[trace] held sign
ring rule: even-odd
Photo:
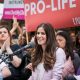
[[[24,5],[23,0],[4,0],[4,5],[3,18],[6,19],[12,19],[14,15],[17,19],[24,20]]]
[[[80,0],[27,0],[23,1],[25,2],[25,21],[26,27],[28,32],[35,31],[36,27],[41,23],[45,23],[43,22],[47,23],[47,22],[52,24],[55,28],[63,28],[70,27],[79,26],[80,24],[80,9],[79,11],[80,7]]]

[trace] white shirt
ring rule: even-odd
[[[3,63],[0,63],[0,71],[2,71],[2,69],[6,66],[8,66],[4,63],[6,62],[1,62]],[[0,62],[2,61],[0,58]]]

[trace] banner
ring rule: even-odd
[[[0,3],[3,3],[4,1],[5,0],[0,0]]]
[[[14,16],[18,19],[24,20],[24,5],[23,0],[4,0],[4,5],[3,18],[6,19],[12,19],[13,15]]]
[[[25,2],[25,21],[26,27],[28,32],[34,31],[39,24],[42,23],[47,23],[47,22],[52,24],[54,26],[52,27],[59,28],[66,28],[71,27],[80,26],[80,0],[27,0],[23,1]]]

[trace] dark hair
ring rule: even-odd
[[[68,59],[69,56],[71,56],[71,59],[74,59],[74,56],[72,47],[72,43],[71,38],[68,32],[64,31],[58,31],[56,35],[56,36],[59,35],[65,38],[66,42],[65,48],[66,58]]]
[[[78,32],[76,38],[76,47],[79,48],[80,48],[80,41],[79,43],[80,36],[80,32]]]
[[[76,45],[77,49],[79,49],[80,51],[80,41],[79,43],[80,37],[80,32],[78,32],[76,36]],[[79,51],[79,53],[80,53],[80,52]]]
[[[56,47],[56,42],[54,41],[56,41],[54,28],[53,28],[51,24],[47,23],[43,23],[39,25],[36,30],[35,39],[36,49],[35,47],[35,52],[32,58],[32,64],[33,62],[32,66],[33,64],[33,70],[34,70],[36,66],[37,68],[37,66],[41,61],[43,57],[43,51],[41,45],[38,45],[36,37],[37,31],[41,26],[44,30],[46,34],[47,39],[46,44],[45,52],[46,54],[44,56],[44,67],[47,72],[49,69],[52,69],[55,62],[55,55],[54,55]]]
[[[76,54],[77,52],[80,57],[80,32],[78,32],[76,36]]]

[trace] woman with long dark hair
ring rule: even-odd
[[[32,76],[28,79],[31,80],[62,80],[62,71],[64,66],[63,66],[65,62],[66,57],[64,52],[63,49],[59,48],[57,48],[56,44],[56,40],[55,33],[54,29],[51,24],[47,23],[43,23],[39,25],[38,26],[36,30],[35,39],[35,51],[32,56],[32,66],[33,70],[32,71]]]
[[[66,56],[66,60],[64,66],[63,73],[62,74],[64,78],[67,76],[71,79],[64,79],[67,80],[77,80],[73,78],[75,77],[71,76],[69,76],[75,74],[75,71],[73,63],[74,57],[74,55],[72,47],[72,43],[71,39],[69,35],[70,34],[65,31],[58,31],[56,35],[56,38],[58,47],[62,48],[64,51]]]

